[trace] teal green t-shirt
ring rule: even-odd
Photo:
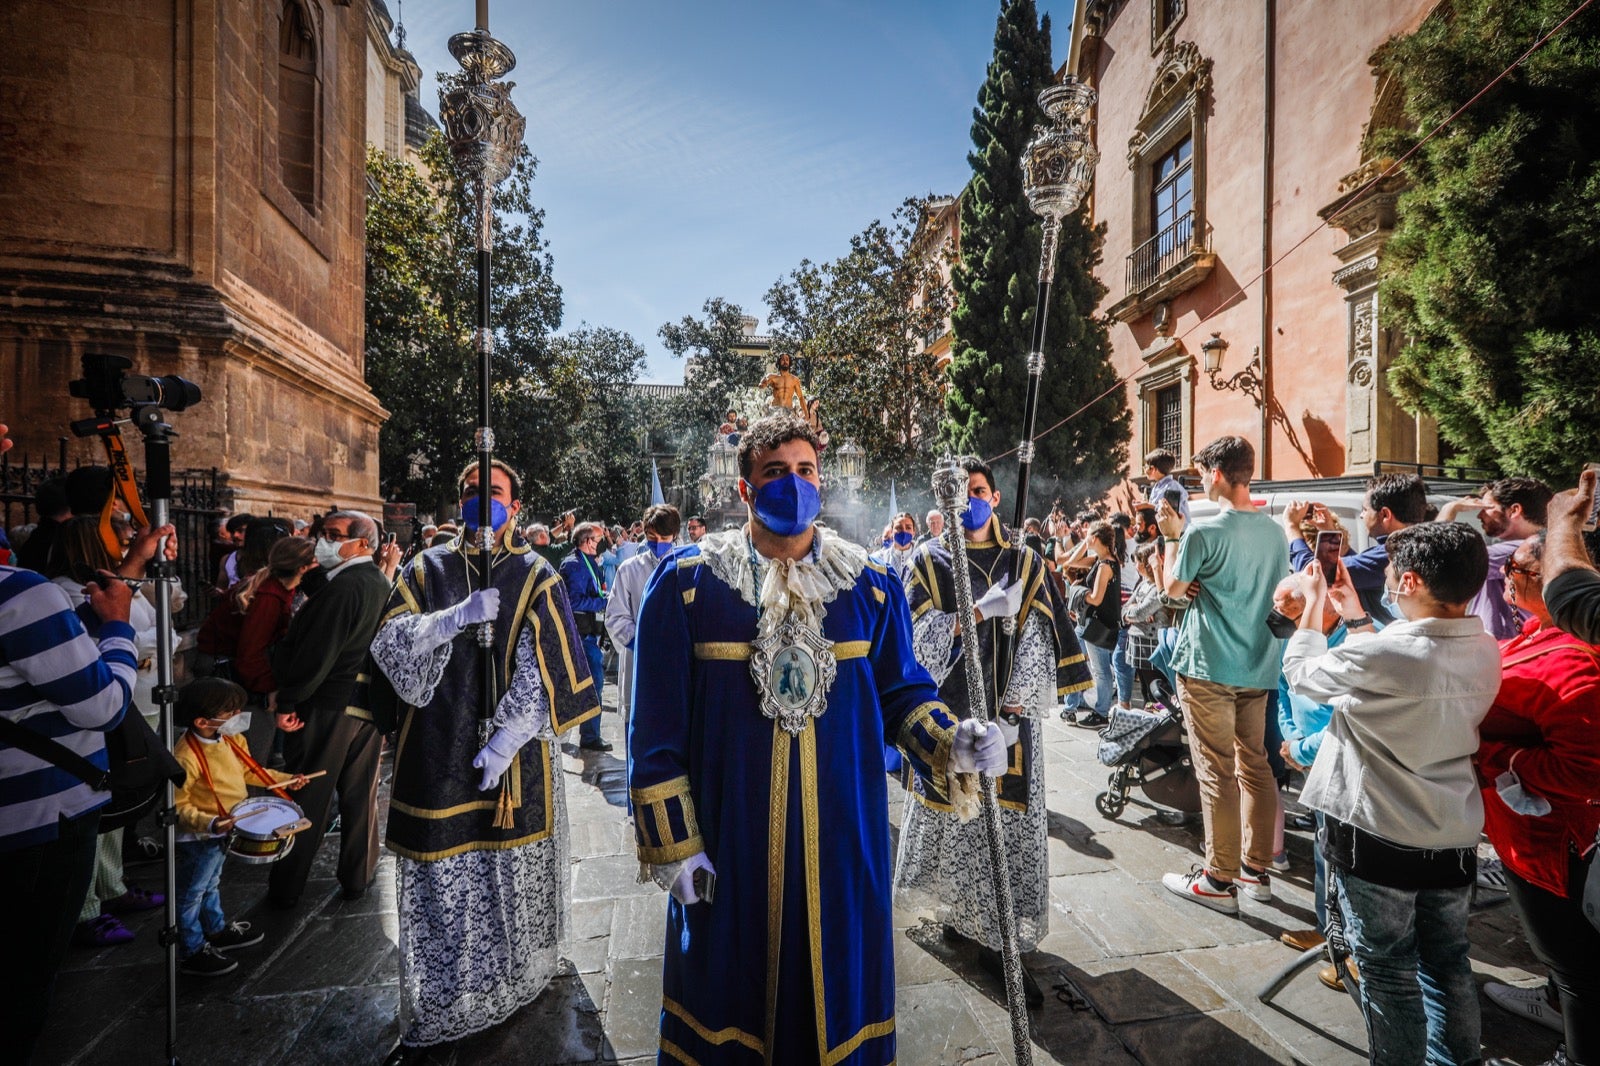
[[[1252,689],[1275,689],[1281,670],[1282,642],[1274,637],[1264,622],[1272,608],[1274,588],[1289,572],[1288,540],[1281,526],[1264,513],[1229,509],[1191,523],[1180,540],[1173,580],[1200,583],[1193,607],[1184,612],[1172,664],[1177,673],[1219,684]]]

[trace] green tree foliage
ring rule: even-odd
[[[436,132],[421,151],[429,180],[409,164],[369,148],[367,163],[366,380],[391,416],[380,431],[380,482],[387,498],[417,502],[425,513],[453,504],[455,475],[470,459],[473,430],[477,423],[477,368],[472,345],[476,300],[473,192]],[[510,176],[496,189],[493,255],[494,401],[491,420],[497,431],[497,454],[526,472],[549,461],[542,430],[550,419],[571,419],[581,406],[585,388],[570,353],[552,348],[548,337],[561,321],[561,294],[541,232],[543,217],[530,198],[535,159],[523,148]]]
[[[728,408],[735,405],[735,392],[755,386],[766,371],[762,361],[734,350],[743,341],[742,308],[718,296],[704,302],[701,317],[685,316],[677,322],[664,324],[658,332],[665,346],[674,356],[685,359],[684,381],[687,388],[682,399],[674,403],[671,410],[655,412],[655,425],[672,427],[673,448],[682,458],[681,479],[689,483],[706,470],[707,450]]]
[[[927,481],[944,400],[944,375],[921,350],[923,339],[941,333],[950,302],[935,249],[912,248],[927,201],[908,198],[886,223],[877,219],[851,239],[849,253],[827,264],[805,262],[766,293],[775,351],[795,353],[809,372],[808,395],[821,399],[821,418],[834,443],[853,438],[865,451],[870,479],[875,483]]]
[[[953,354],[944,435],[954,448],[987,457],[1010,451],[1022,440],[1027,355],[1032,345],[1042,226],[1023,196],[1020,161],[1036,125],[1045,121],[1036,97],[1053,79],[1048,16],[1041,23],[1033,0],[1003,0],[986,80],[980,90],[971,133],[974,149],[967,157],[974,173],[961,201],[961,259],[954,272]],[[1046,501],[1058,495],[1072,501],[1095,498],[1118,477],[1125,461],[1131,418],[1111,364],[1106,322],[1094,312],[1105,291],[1093,274],[1100,261],[1103,229],[1089,227],[1085,209],[1062,221],[1047,332],[1037,429],[1042,432],[1108,389],[1111,393],[1040,441],[1034,465],[1034,498]]]
[[[534,513],[548,518],[572,507],[583,517],[630,521],[648,504],[649,463],[641,447],[648,412],[631,387],[645,366],[645,351],[629,334],[612,328],[584,326],[550,341],[557,363],[575,367],[581,386],[581,408],[576,421],[550,416],[540,422],[555,436],[540,434],[544,461],[528,467],[529,488],[525,494]]]
[[[1593,133],[1600,108],[1600,7],[1584,12],[1405,162],[1410,188],[1400,199],[1398,226],[1384,249],[1380,295],[1385,324],[1410,340],[1389,371],[1390,386],[1408,407],[1432,415],[1460,461],[1568,484],[1582,461],[1600,455],[1600,304],[1593,281],[1600,271],[1600,142]],[[1405,90],[1407,129],[1389,133],[1379,146],[1397,157],[1456,110],[1571,11],[1573,0],[1452,0],[1414,33],[1385,44],[1376,63],[1381,77],[1396,77]]]

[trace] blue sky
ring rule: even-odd
[[[528,121],[526,141],[540,163],[534,187],[564,298],[564,331],[584,322],[626,330],[650,355],[645,381],[680,383],[683,369],[656,337],[660,325],[697,312],[708,297],[722,296],[765,320],[762,294],[803,259],[826,260],[844,253],[849,237],[911,195],[955,193],[967,180],[970,118],[991,52],[997,0],[490,0],[490,30],[517,53],[514,99]],[[403,9],[408,45],[424,71],[423,103],[437,113],[436,71],[457,68],[446,47],[449,35],[473,27],[472,0],[408,0]],[[1069,0],[1037,0],[1052,19],[1055,62],[1065,58],[1072,6]]]

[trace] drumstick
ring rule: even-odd
[[[326,775],[329,771],[327,769],[315,772],[299,775],[308,780]]]
[[[245,818],[267,811],[271,809],[271,805],[262,805],[234,814],[230,815],[236,822]]]

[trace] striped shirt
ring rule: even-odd
[[[0,565],[0,714],[66,747],[103,769],[108,766],[104,735],[122,720],[136,679],[137,665],[132,628],[125,622],[110,621],[100,625],[98,646],[88,634],[63,589],[31,571]],[[0,740],[0,854],[57,839],[60,818],[72,818],[104,805],[110,794],[95,791],[74,775]]]

